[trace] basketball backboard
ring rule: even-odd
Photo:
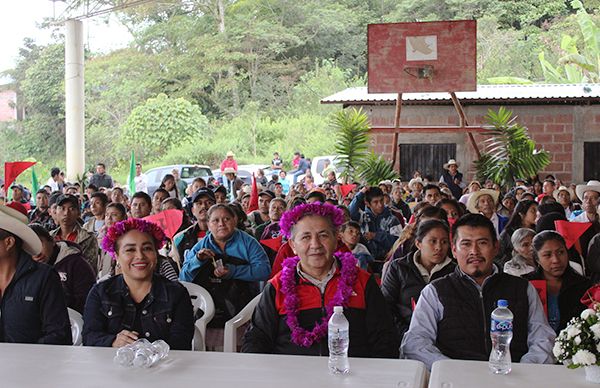
[[[476,20],[452,21],[372,24],[368,26],[368,93],[440,92],[476,91],[477,82],[476,61]]]

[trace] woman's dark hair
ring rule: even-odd
[[[415,240],[421,242],[422,242],[429,232],[435,229],[443,229],[449,237],[449,227],[447,223],[443,221],[436,219],[429,219],[421,222],[419,224],[415,234]]]
[[[106,207],[107,211],[109,207],[110,208],[113,208],[120,212],[122,215],[122,216],[126,218],[127,216],[127,210],[123,204],[121,203],[116,203],[110,202]]]
[[[436,219],[441,220],[447,223],[448,221],[447,213],[444,209],[436,207],[430,205],[424,207],[419,211],[415,215],[415,224],[419,224],[421,219],[426,218],[432,218]]]
[[[557,202],[545,202],[547,203],[540,204],[538,207],[538,211],[542,216],[547,214],[556,212],[557,213],[564,213],[564,209],[562,205]]]
[[[435,204],[435,207],[440,208],[444,205],[449,205],[454,206],[457,211],[458,217],[456,218],[460,218],[464,213],[463,209],[459,204],[459,203],[456,199],[444,198],[440,200]]]
[[[523,217],[529,210],[532,205],[537,205],[536,201],[532,200],[523,200],[518,202],[514,210],[512,215],[506,225],[504,229],[511,230],[515,230],[522,227],[528,227],[523,224]]]
[[[226,205],[230,207],[230,208],[235,214],[237,218],[238,222],[237,223],[237,228],[241,230],[245,230],[246,229],[245,224],[248,218],[246,213],[244,212],[240,203],[238,202],[233,202]]]
[[[540,217],[540,218],[537,222],[535,228],[537,234],[544,231],[555,231],[556,229],[555,225],[555,221],[560,220],[565,221],[567,220],[564,211],[559,212],[554,212],[546,214]]]
[[[532,241],[532,244],[534,249],[534,253],[533,255],[536,261],[539,261],[538,252],[543,247],[546,242],[551,241],[557,241],[561,243],[566,249],[566,243],[563,237],[558,233],[554,231],[549,230],[545,230],[535,235]]]
[[[216,204],[212,206],[211,206],[208,211],[207,213],[207,217],[210,221],[212,214],[218,210],[223,210],[229,214],[232,218],[236,217],[236,213],[233,209],[233,208],[228,205],[230,204]]]

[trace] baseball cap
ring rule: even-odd
[[[209,188],[203,187],[197,190],[197,191],[193,193],[192,198],[192,203],[196,202],[196,200],[203,196],[207,197],[214,202],[216,202],[216,199],[214,193]]]

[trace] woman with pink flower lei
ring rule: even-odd
[[[285,259],[282,271],[269,281],[255,310],[250,328],[243,339],[242,352],[311,355],[328,355],[327,334],[327,324],[335,305],[344,306],[344,313],[350,324],[349,357],[397,358],[399,352],[395,337],[393,322],[376,281],[371,275],[357,266],[357,259],[350,253],[335,252],[337,245],[337,229],[344,221],[343,212],[332,205],[317,203],[299,205],[283,215],[280,222],[282,232],[287,238],[296,256]]]
[[[102,242],[102,248],[112,256],[121,270],[121,274],[109,278],[95,285],[88,295],[83,316],[84,323],[82,335],[84,345],[91,346],[119,347],[132,343],[138,339],[145,338],[152,342],[159,339],[166,341],[172,349],[191,350],[191,343],[194,331],[193,310],[189,294],[184,286],[177,282],[171,281],[156,272],[158,251],[163,245],[166,238],[161,228],[148,221],[133,218],[116,223],[109,228]]]

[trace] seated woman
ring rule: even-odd
[[[184,263],[179,277],[181,281],[193,282],[207,289],[213,298],[216,310],[215,316],[209,325],[218,328],[222,328],[225,322],[237,314],[258,292],[258,282],[267,279],[270,273],[270,266],[268,258],[260,243],[247,233],[240,231],[236,228],[236,216],[231,207],[225,204],[212,205],[207,214],[209,232],[193,248],[186,253]],[[215,346],[220,342],[215,339]]]
[[[194,320],[191,299],[185,287],[177,282],[170,281],[155,272],[159,250],[165,242],[165,236],[162,230],[154,224],[141,219],[130,219],[117,223],[108,230],[101,246],[115,258],[122,274],[110,278],[95,285],[88,296],[84,311],[83,344],[89,346],[105,346],[120,347],[131,343],[140,338],[145,338],[151,342],[160,339],[166,341],[172,349],[190,350],[194,331]]]
[[[511,241],[511,237],[517,229],[524,228],[535,229],[538,205],[536,201],[532,200],[523,200],[518,202],[513,213],[500,236],[500,251],[495,261],[501,270],[504,266],[504,263],[510,260],[513,255],[513,246]]]
[[[579,301],[585,292],[592,284],[588,279],[576,273],[569,264],[569,259],[565,241],[561,235],[553,231],[544,231],[533,237],[534,256],[539,266],[536,272],[526,276],[531,281],[545,281],[546,289],[548,321],[551,327],[558,333],[563,329],[572,318],[578,316],[587,307]]]
[[[448,255],[450,245],[448,224],[440,220],[431,219],[420,222],[415,237],[416,251],[410,253],[402,258],[391,261],[381,286],[382,292],[394,319],[399,341],[401,341],[404,334],[408,329],[413,311],[422,290],[431,281],[453,272],[456,265]]]
[[[513,249],[513,255],[511,259],[505,263],[503,268],[504,272],[514,276],[522,276],[530,273],[536,270],[536,265],[533,256],[532,240],[535,235],[535,231],[533,229],[525,228],[518,228],[513,234],[511,238],[511,242]]]
[[[334,306],[342,306],[350,327],[349,357],[360,357],[397,358],[399,351],[393,326],[393,322],[375,278],[357,266],[357,259],[350,253],[336,252],[338,227],[344,222],[343,212],[331,205],[317,202],[298,206],[284,214],[280,222],[282,232],[287,238],[296,256],[285,259],[282,270],[269,281],[254,312],[250,329],[246,332],[242,346],[242,352],[308,355],[327,355],[328,320],[332,314]]]

